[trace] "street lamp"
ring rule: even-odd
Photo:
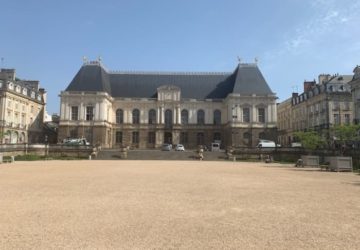
[[[44,136],[45,150],[45,157],[47,157],[48,153],[48,135],[46,135]]]
[[[235,127],[235,122],[236,122],[238,117],[237,116],[236,107],[237,109],[238,105],[234,105],[232,108],[232,126],[231,130],[232,136],[232,146],[233,148],[236,144],[235,142],[236,134],[235,136],[236,132],[234,131]]]

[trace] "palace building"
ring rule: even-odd
[[[255,146],[259,139],[267,139],[276,140],[276,95],[271,90],[259,69],[256,63],[240,63],[233,72],[220,73],[216,72],[205,73],[191,72],[124,72],[107,70],[100,61],[86,61],[65,90],[60,93],[61,105],[58,140],[70,137],[84,137],[93,144],[98,144],[107,148],[114,148],[122,146],[128,146],[136,148],[158,148],[164,143],[183,144],[188,148],[194,148],[200,145],[208,145],[214,141],[221,141],[222,147],[231,146]]]

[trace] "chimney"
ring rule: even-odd
[[[3,67],[0,71],[0,79],[5,80],[15,81],[16,78],[15,69],[3,69]]]
[[[304,81],[303,87],[304,85],[304,92],[306,92],[310,90],[316,85],[316,81],[315,80],[313,81]]]
[[[329,81],[330,79],[330,74],[320,74],[318,78],[319,82],[319,84],[323,84]]]

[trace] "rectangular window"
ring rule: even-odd
[[[345,114],[345,124],[348,125],[350,124],[350,114]]]
[[[139,143],[139,132],[133,132],[132,135],[132,143]]]
[[[148,135],[148,143],[151,144],[155,144],[155,132],[149,132]]]
[[[263,108],[259,108],[258,111],[258,121],[261,123],[265,123],[265,109]]]
[[[334,114],[334,123],[335,125],[339,125],[340,123],[340,118],[339,114]]]
[[[78,120],[78,106],[72,106],[71,109],[71,120]]]
[[[123,133],[120,131],[116,131],[116,135],[115,142],[119,144],[121,144],[123,141]]]
[[[243,122],[250,122],[250,109],[248,108],[243,108]]]
[[[181,132],[180,135],[180,143],[183,144],[187,144],[188,142],[188,133],[186,132]]]
[[[93,107],[91,106],[87,106],[86,109],[86,120],[88,121],[93,120],[93,115],[94,117],[93,111]]]

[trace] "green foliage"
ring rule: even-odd
[[[336,139],[338,141],[342,143],[344,143],[348,141],[355,141],[360,140],[360,125],[338,125],[340,126],[336,126],[331,129],[333,135]]]
[[[299,139],[303,147],[308,150],[314,150],[321,147],[325,145],[325,139],[316,132],[314,131],[309,131],[303,132],[305,131],[298,131],[300,132],[295,132],[294,135],[296,137]]]

